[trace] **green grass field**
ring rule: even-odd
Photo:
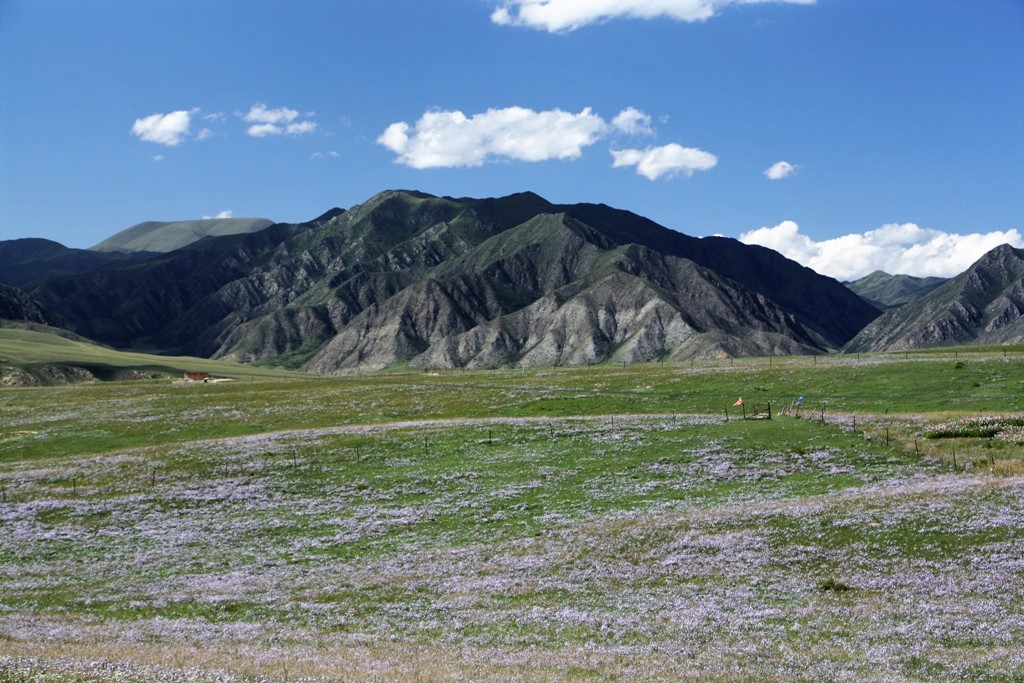
[[[185,371],[205,372],[219,378],[278,378],[298,375],[287,371],[184,356],[167,356],[117,351],[85,341],[65,337],[38,330],[0,327],[0,366],[28,370],[41,367],[73,367],[86,369],[102,380],[115,378],[120,371],[153,378],[173,377],[180,378]]]
[[[233,375],[234,381],[192,385],[165,379],[0,390],[0,681],[322,681],[576,680],[617,681],[1024,680],[1024,445],[1015,440],[936,428],[983,416],[1006,421],[1024,412],[1024,353],[1001,348],[883,356],[757,359],[521,371],[402,373],[336,378]],[[54,363],[49,351],[0,346],[0,359]],[[773,420],[742,420],[739,396],[749,414],[772,406]]]

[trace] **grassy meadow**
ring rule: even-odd
[[[6,321],[0,321],[0,388],[33,379],[32,384],[64,384],[79,371],[87,371],[96,379],[105,381],[127,379],[181,377],[185,371],[209,373],[212,377],[227,378],[279,378],[296,375],[285,370],[183,356],[171,356],[117,351],[94,343],[62,330],[35,324],[28,329],[21,327],[4,327]]]
[[[1000,347],[913,354],[776,358],[478,372],[398,372],[339,378],[235,375],[232,381],[203,384],[164,379],[0,389],[0,681],[736,681],[1024,681],[1024,436],[1015,423],[1024,413],[1024,348]],[[771,404],[773,419],[742,420]]]

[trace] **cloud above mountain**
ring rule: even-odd
[[[797,171],[797,167],[790,163],[784,160],[775,163],[764,171],[764,175],[771,180],[780,180],[794,175]]]
[[[649,147],[643,150],[637,149],[611,150],[614,159],[613,168],[635,166],[637,173],[653,181],[663,176],[670,177],[681,174],[689,178],[694,172],[708,170],[717,165],[718,160],[715,155],[700,149],[684,147],[675,143],[658,147]]]
[[[667,18],[687,22],[702,22],[714,17],[722,8],[732,5],[775,3],[813,5],[817,0],[600,0],[589,2],[577,0],[507,0],[491,14],[491,21],[499,25],[527,27],[555,33],[570,32],[593,23],[600,23],[622,18],[641,19]]]
[[[822,274],[846,281],[854,280],[879,270],[892,274],[904,274],[922,277],[952,277],[964,271],[987,252],[999,245],[1007,243],[1017,248],[1024,248],[1024,236],[1016,229],[983,233],[959,234],[921,227],[912,223],[886,224],[874,230],[846,235],[823,241],[816,241],[801,232],[794,221],[784,221],[776,226],[759,228],[740,235],[740,242],[768,247]]]
[[[159,113],[136,119],[130,132],[143,141],[174,147],[189,139],[200,141],[216,136],[215,130],[203,126],[194,136],[191,132],[192,121],[199,118],[214,125],[220,124],[226,119],[223,111],[199,116],[200,107],[187,110],[179,110],[164,114]],[[318,125],[312,118],[314,113],[301,114],[297,110],[286,107],[271,109],[261,102],[250,107],[249,112],[238,112],[237,116],[250,125],[245,129],[248,136],[259,138],[274,135],[296,136],[316,132]]]
[[[651,117],[643,112],[633,107],[628,107],[615,116],[611,123],[613,127],[620,131],[629,135],[644,135],[649,136],[654,134]]]
[[[416,169],[476,167],[488,162],[512,161],[537,162],[556,159],[569,160],[580,158],[586,148],[611,135],[644,136],[654,135],[651,116],[633,107],[626,108],[608,122],[589,108],[573,113],[557,109],[541,111],[512,106],[468,116],[460,111],[431,110],[413,124],[398,122],[390,124],[376,141],[396,154],[396,162]],[[660,147],[613,150],[614,167],[635,166],[639,174],[650,179],[681,174],[688,176],[698,170],[706,170],[716,165],[717,159],[712,153],[671,143]]]
[[[285,107],[270,109],[263,103],[259,103],[252,106],[248,112],[243,116],[243,120],[252,124],[246,131],[249,136],[259,138],[271,135],[300,135],[314,132],[317,127],[316,122],[308,119],[298,120],[300,116],[299,111]]]
[[[198,109],[172,111],[166,114],[154,114],[142,118],[136,119],[130,132],[141,140],[167,146],[176,146],[189,136],[192,116],[197,113]]]
[[[508,160],[534,162],[555,159],[574,159],[580,157],[584,149],[594,144],[609,132],[611,126],[588,107],[575,114],[557,109],[537,112],[527,108],[512,106],[467,116],[461,111],[427,111],[413,126],[405,122],[392,123],[376,141],[398,155],[396,162],[418,169],[479,166],[488,161]]]

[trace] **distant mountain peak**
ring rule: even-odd
[[[880,270],[876,270],[868,275],[852,282],[845,283],[847,287],[880,310],[885,310],[913,302],[927,294],[945,282],[947,278],[931,277],[918,277],[907,275],[891,275]]]
[[[257,232],[270,226],[274,222],[264,218],[213,218],[171,222],[149,221],[138,224],[115,234],[90,248],[94,251],[147,252],[170,252],[209,236],[219,236]]]

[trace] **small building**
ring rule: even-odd
[[[186,371],[184,374],[184,380],[188,381],[199,382],[197,381],[207,382],[209,379],[209,374],[205,372],[195,372]]]

